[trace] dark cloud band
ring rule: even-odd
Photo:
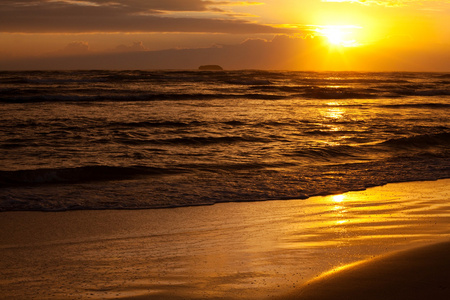
[[[177,18],[168,16],[160,13],[170,11],[198,11],[202,12],[217,11],[212,5],[229,5],[234,3],[229,1],[171,0],[155,0],[151,1],[137,0],[125,0],[112,2],[107,0],[75,1],[66,0],[56,1],[19,1],[5,0],[0,5],[0,32],[45,33],[124,32],[201,32],[210,33],[214,32],[221,33],[285,33],[291,30],[281,29],[237,19],[223,18]],[[236,2],[236,5],[245,5],[249,2]]]

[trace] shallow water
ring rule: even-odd
[[[84,209],[151,208],[212,204],[217,202],[304,198],[315,195],[331,194],[399,181],[426,180],[450,177],[450,103],[449,74],[440,73],[271,72],[253,71],[198,72],[194,71],[105,71],[37,72],[0,72],[0,210],[61,210]]]

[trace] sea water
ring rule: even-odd
[[[301,199],[316,195],[334,194],[394,182],[450,178],[450,74],[436,73],[287,72],[247,70],[241,71],[58,71],[0,72],[0,210],[50,210],[158,208],[209,204],[234,201],[260,201],[276,199]]]

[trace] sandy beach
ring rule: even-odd
[[[444,242],[397,252],[392,254],[381,256],[367,261],[359,262],[337,270],[332,270],[308,283],[289,297],[284,297],[281,299],[303,299],[307,300],[346,299],[448,299],[450,295],[450,278],[448,274],[450,263],[448,256],[450,252],[450,242]]]
[[[339,195],[309,198],[305,200],[229,203],[207,206],[152,210],[122,210],[51,212],[0,212],[0,299],[113,299],[120,298],[155,299],[359,299],[360,291],[366,299],[402,299],[398,295],[408,295],[403,299],[422,299],[421,293],[405,294],[405,288],[415,287],[414,291],[433,292],[431,299],[447,299],[450,292],[447,277],[443,275],[449,265],[448,254],[450,234],[449,179],[436,181],[397,183]],[[369,298],[366,291],[378,291]]]

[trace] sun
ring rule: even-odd
[[[346,33],[339,28],[327,28],[328,29],[324,29],[322,32],[327,38],[330,43],[334,45],[342,45],[346,41],[345,39]]]
[[[355,30],[362,27],[351,25],[326,25],[322,26],[318,26],[315,30],[317,35],[326,37],[330,45],[335,46],[352,47],[359,46],[359,43],[353,38]]]

